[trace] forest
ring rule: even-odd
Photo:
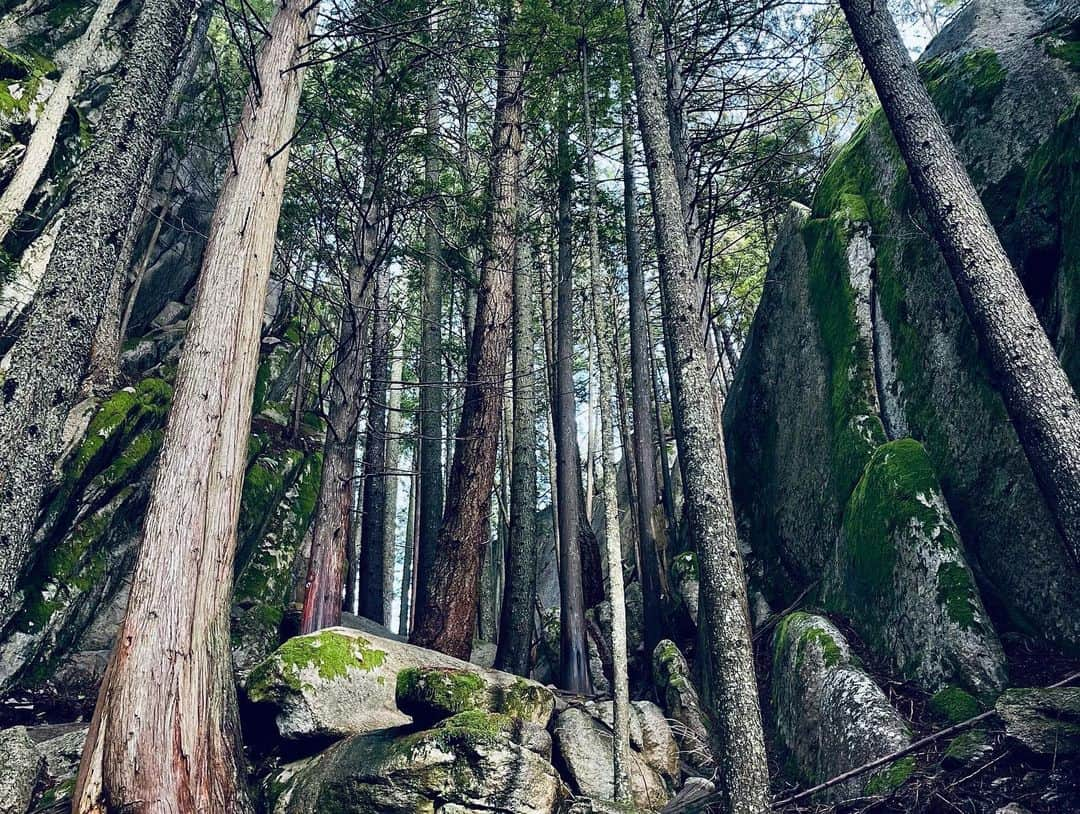
[[[609,814],[893,812],[1031,814],[1080,811],[1080,0],[0,0],[0,814]]]

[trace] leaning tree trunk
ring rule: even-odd
[[[380,623],[384,623],[384,554],[387,481],[386,460],[387,426],[387,400],[390,346],[390,275],[388,266],[384,263],[376,275],[374,318],[371,342],[371,371],[363,465],[363,495],[358,563],[360,615]]]
[[[161,811],[240,812],[249,811],[230,648],[229,614],[236,538],[264,306],[292,136],[304,70],[295,68],[318,12],[304,0],[281,7],[271,23],[271,33],[257,58],[257,73],[234,138],[235,168],[227,178],[213,217],[194,306],[177,375],[176,391],[143,528],[141,548],[125,616],[93,715],[73,796],[73,812],[154,812]]]
[[[841,5],[910,174],[912,182],[978,338],[986,354],[1007,409],[1072,556],[1080,563],[1080,403],[988,218],[986,211],[906,50],[884,0],[876,5],[870,0],[841,0]]]
[[[300,630],[305,633],[340,624],[346,572],[346,549],[353,537],[355,459],[358,429],[363,403],[364,370],[377,263],[379,211],[374,183],[366,173],[357,228],[358,262],[346,282],[345,299],[340,319],[337,354],[329,385],[329,401],[320,488],[315,511]]]
[[[10,365],[0,391],[0,524],[0,622],[9,615],[14,585],[29,555],[31,533],[47,483],[61,449],[63,427],[87,366],[94,331],[116,268],[116,260],[138,193],[144,168],[158,138],[161,119],[194,4],[193,0],[147,0],[139,17],[131,46],[123,62],[123,82],[107,101],[96,137],[78,170],[69,203],[46,270],[19,337],[9,353]]]
[[[83,72],[99,46],[103,35],[119,4],[119,0],[102,0],[72,52],[67,66],[53,89],[40,113],[24,154],[15,173],[0,197],[0,241],[4,240],[29,199],[49,162],[65,115],[78,89]]]
[[[602,280],[597,205],[597,185],[591,112],[588,64],[588,45],[582,47],[583,116],[588,196],[591,297],[599,374],[598,401],[601,427],[599,453],[603,472],[604,542],[607,565],[608,597],[611,615],[611,639],[614,744],[613,753],[614,791],[616,802],[625,803],[630,801],[630,752],[629,695],[627,655],[626,618],[622,565],[622,549],[619,531],[619,511],[616,490],[615,435],[611,404],[615,368],[613,328],[608,319],[606,288]]]
[[[434,557],[443,504],[442,417],[444,406],[442,351],[442,310],[443,289],[440,234],[442,206],[439,196],[440,162],[439,86],[436,59],[432,58],[429,65],[425,118],[427,149],[425,156],[425,186],[429,199],[425,214],[425,254],[421,284],[421,313],[419,365],[419,515],[419,562],[416,576],[419,588],[424,589]],[[429,18],[432,41],[435,39],[435,17],[433,13]]]
[[[580,464],[577,442],[575,393],[573,378],[573,276],[571,226],[571,162],[567,116],[564,106],[559,117],[557,143],[558,217],[558,278],[555,326],[555,391],[556,485],[559,503],[560,581],[560,686],[567,691],[586,694],[591,691],[588,669],[588,650],[584,616],[585,606],[582,563],[584,522]]]
[[[500,14],[500,35],[490,189],[489,236],[482,265],[476,317],[466,377],[464,400],[444,511],[433,565],[422,595],[418,597],[416,625],[411,641],[467,660],[471,652],[473,631],[476,615],[482,549],[487,536],[503,402],[503,377],[508,349],[516,235],[516,217],[522,144],[523,64],[519,49],[509,47],[516,13],[516,0],[507,0]]]
[[[744,574],[727,477],[726,462],[720,428],[714,416],[708,374],[701,345],[701,325],[696,308],[696,296],[658,71],[652,50],[654,33],[646,7],[636,0],[624,0],[642,136],[650,175],[658,250],[663,259],[660,275],[672,343],[672,379],[679,452],[685,475],[684,488],[690,536],[699,561],[702,672],[708,679],[721,765],[718,774],[728,811],[740,814],[767,812],[770,807],[769,777],[757,694]]]
[[[517,268],[513,283],[512,384],[513,398],[511,473],[509,508],[509,547],[505,591],[495,664],[497,668],[520,675],[528,675],[532,640],[538,546],[536,531],[537,471],[536,395],[534,308],[534,257],[524,263],[519,248]]]
[[[659,504],[656,477],[655,443],[652,420],[653,410],[651,392],[651,346],[639,235],[639,222],[633,165],[631,115],[628,101],[623,104],[623,141],[624,217],[629,297],[631,386],[634,456],[637,473],[637,512],[642,565],[641,574],[643,605],[645,653],[650,656],[660,640],[664,638],[661,605],[661,583],[657,544],[658,533],[663,534],[663,513]]]

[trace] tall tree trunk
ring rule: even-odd
[[[503,397],[503,378],[509,339],[516,236],[515,232],[522,144],[523,86],[523,62],[519,49],[510,47],[518,0],[505,0],[500,13],[500,34],[490,187],[491,197],[487,243],[482,264],[476,322],[470,351],[462,412],[437,548],[430,577],[421,597],[412,642],[466,659],[470,656],[477,603],[481,551],[487,536]]]
[[[536,534],[537,472],[536,394],[534,308],[535,256],[524,261],[519,248],[518,271],[514,276],[513,287],[512,381],[514,390],[513,397],[512,468],[510,488],[509,548],[505,591],[495,667],[520,675],[528,675],[532,640],[538,542]]]
[[[699,563],[702,673],[708,677],[711,704],[721,760],[719,776],[728,811],[740,814],[767,812],[770,808],[769,778],[757,694],[744,576],[728,482],[723,443],[710,394],[708,374],[701,346],[701,328],[678,187],[658,72],[652,51],[654,34],[646,6],[634,0],[624,0],[642,137],[650,176],[658,251],[664,256],[660,277],[673,347],[672,389],[677,403],[677,441],[685,475],[684,487],[690,535]]]
[[[442,311],[443,289],[440,230],[441,226],[442,203],[439,196],[439,182],[441,173],[439,112],[440,104],[437,60],[432,57],[429,67],[425,117],[427,144],[425,156],[425,185],[429,199],[425,213],[425,259],[422,272],[419,378],[420,466],[419,501],[419,562],[417,580],[421,589],[426,586],[434,556],[443,505],[442,420],[444,404],[442,352]],[[436,18],[432,13],[429,17],[430,35],[434,43],[436,31]]]
[[[83,72],[99,46],[103,35],[119,4],[119,0],[102,0],[85,30],[72,51],[67,66],[53,89],[40,113],[24,154],[19,165],[0,198],[0,242],[7,237],[15,221],[22,212],[49,162],[65,115],[78,90]]]
[[[546,394],[546,403],[544,412],[546,424],[547,462],[547,473],[552,515],[552,528],[556,561],[558,564],[561,548],[559,534],[560,525],[559,514],[558,491],[556,487],[556,451],[554,410],[555,406],[555,389],[554,336],[553,316],[556,281],[551,270],[551,252],[547,246],[542,250],[537,246],[537,256],[543,256],[548,275],[540,274],[539,282],[541,294],[541,315],[543,322],[543,343],[545,368],[549,373],[545,376]],[[547,279],[551,279],[550,286]]]
[[[357,438],[364,398],[364,371],[377,276],[380,216],[375,182],[369,171],[365,176],[357,227],[358,261],[346,281],[334,367],[329,382],[327,421],[319,495],[316,504],[300,628],[301,634],[340,624],[346,576],[346,552],[354,538],[354,511]]]
[[[557,147],[558,215],[558,281],[555,352],[555,384],[556,482],[559,504],[560,573],[560,683],[564,690],[585,694],[591,691],[588,669],[588,651],[584,617],[585,605],[582,562],[584,519],[580,464],[577,438],[575,393],[573,379],[574,322],[573,317],[573,281],[571,216],[572,160],[570,155],[568,123],[564,101],[558,123]]]
[[[402,443],[401,436],[401,409],[404,368],[404,332],[394,355],[391,366],[386,425],[386,458],[385,463],[386,481],[384,519],[383,560],[382,570],[383,578],[383,589],[384,625],[389,626],[391,622],[396,558],[397,508],[400,477],[398,473]]]
[[[657,495],[655,447],[650,359],[652,354],[639,235],[639,223],[633,163],[631,113],[628,99],[623,103],[623,141],[622,148],[624,191],[624,219],[629,296],[630,352],[634,455],[637,474],[637,513],[642,565],[641,575],[646,656],[650,658],[657,644],[664,638],[661,605],[662,594],[657,544],[658,530],[661,535],[664,521]]]
[[[141,548],[125,616],[92,719],[73,796],[74,812],[176,810],[214,812],[250,811],[243,767],[230,646],[229,616],[237,527],[264,306],[291,139],[304,70],[294,69],[318,11],[305,2],[292,2],[278,10],[257,61],[257,73],[235,135],[235,168],[227,177],[214,214],[203,262],[198,292],[178,370],[175,396],[144,524]]]
[[[619,513],[616,490],[615,435],[611,404],[615,368],[613,330],[607,316],[607,291],[602,279],[597,206],[597,184],[591,111],[587,44],[581,50],[583,97],[583,116],[588,196],[591,297],[599,374],[598,402],[601,428],[599,451],[603,471],[604,543],[607,565],[608,593],[611,615],[611,638],[614,748],[613,753],[614,788],[615,801],[625,803],[630,800],[629,772],[630,766],[629,692],[627,658],[626,615],[622,566],[622,549],[619,531]]]
[[[359,611],[361,615],[381,624],[384,620],[384,552],[387,481],[386,457],[387,443],[387,380],[389,376],[390,327],[390,275],[388,267],[384,262],[376,275],[374,320],[371,341],[371,371],[363,471],[363,512],[361,516],[359,563]]]
[[[886,4],[860,0],[841,0],[841,5],[905,161],[912,182],[972,324],[990,364],[1007,409],[1072,556],[1080,563],[1080,403],[990,222],[981,201],[902,42]]]
[[[31,305],[22,332],[9,353],[10,365],[0,392],[0,488],[0,622],[9,616],[13,589],[29,554],[31,533],[48,480],[62,445],[62,430],[87,366],[92,340],[116,267],[116,259],[134,208],[145,167],[157,140],[172,81],[172,73],[183,48],[194,0],[145,0],[121,73],[124,81],[108,99],[94,140],[77,171],[68,206],[38,293]]]
[[[418,544],[417,535],[419,530],[417,520],[419,513],[418,497],[419,481],[419,437],[412,453],[412,473],[410,477],[410,488],[404,550],[398,625],[397,634],[404,636],[408,635],[412,606],[412,597],[414,590],[414,577],[416,560],[418,556]]]

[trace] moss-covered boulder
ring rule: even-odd
[[[419,812],[484,811],[520,814],[551,814],[568,794],[558,774],[548,761],[516,742],[514,719],[485,712],[467,712],[451,717],[433,728],[417,732],[403,729],[388,729],[350,737],[311,759],[284,767],[265,782],[267,809],[275,814],[326,814],[361,811],[377,814],[401,814]]]
[[[419,724],[426,725],[465,711],[493,712],[513,719],[547,725],[555,702],[552,693],[540,685],[517,676],[480,667],[431,650],[348,628],[331,628],[313,634],[291,638],[248,674],[241,684],[247,700],[256,707],[255,716],[272,714],[280,737],[292,741],[332,739],[410,723],[415,713]]]
[[[899,749],[911,742],[909,728],[873,679],[858,665],[844,636],[826,618],[798,611],[781,619],[773,636],[772,701],[777,739],[788,758],[787,766],[800,781],[813,785]],[[914,759],[907,759],[868,775],[864,775],[833,787],[827,794],[840,798],[891,790],[907,779],[914,767]]]
[[[427,667],[408,667],[397,674],[395,696],[397,707],[419,724],[431,724],[465,711],[478,710],[501,714],[545,726],[550,719],[554,706],[554,697],[550,690],[537,683],[521,678],[508,683],[494,670],[459,669],[449,667],[431,666]]]
[[[848,618],[879,660],[889,664],[898,676],[910,679],[931,692],[958,683],[983,696],[999,691],[1006,681],[1005,658],[964,557],[958,533],[924,448],[911,438],[878,446],[849,499],[835,553],[823,580],[823,597],[826,607]]]
[[[799,207],[788,219],[774,249],[761,301],[724,410],[732,489],[740,527],[754,553],[766,598],[780,608],[817,580],[834,549],[848,501],[875,449],[885,441],[911,437],[923,444],[986,604],[997,623],[1039,636],[1072,651],[1080,650],[1080,582],[996,388],[949,274],[926,224],[884,116],[878,110],[864,122],[824,175],[809,212]],[[1015,0],[968,4],[920,60],[920,69],[1026,289],[1075,384],[1080,384],[1077,223],[1080,108],[1080,65],[1069,57],[1076,40],[1076,4],[1029,4]]]
[[[554,730],[555,748],[562,764],[567,767],[568,777],[575,791],[587,797],[603,801],[614,800],[613,763],[613,737],[611,729],[583,709],[571,707],[557,717]],[[662,775],[648,764],[637,751],[631,751],[629,777],[634,805],[640,809],[660,809],[672,795]]]
[[[709,772],[716,766],[712,750],[709,720],[703,708],[686,659],[675,643],[670,640],[663,640],[657,644],[652,657],[653,681],[667,717],[678,724],[675,728],[675,735],[680,751],[680,757],[690,765]]]
[[[1029,689],[1025,688],[1009,689],[1000,696],[995,705],[995,711],[1004,722],[1006,735],[1032,752],[1047,757],[1080,755],[1080,688]]]

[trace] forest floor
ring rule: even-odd
[[[1007,739],[1001,721],[993,715],[971,728],[981,730],[986,749],[977,759],[961,764],[952,763],[945,754],[951,739],[947,736],[915,752],[917,770],[892,793],[839,801],[800,801],[775,808],[783,814],[864,814],[991,814],[1013,803],[1034,814],[1080,814],[1080,757],[1045,759]],[[1009,665],[1010,687],[1047,687],[1080,672],[1080,662],[1035,646],[1028,639],[1008,635],[1002,639]],[[911,726],[913,742],[947,727],[929,711],[927,694],[909,684],[890,680],[884,670],[878,669],[853,630],[838,624],[861,661]],[[775,743],[769,742],[774,798],[781,802],[805,789],[784,775]],[[771,634],[758,643],[757,652],[760,687],[768,688],[771,668]],[[762,690],[761,699],[767,720],[771,719],[769,692]]]

